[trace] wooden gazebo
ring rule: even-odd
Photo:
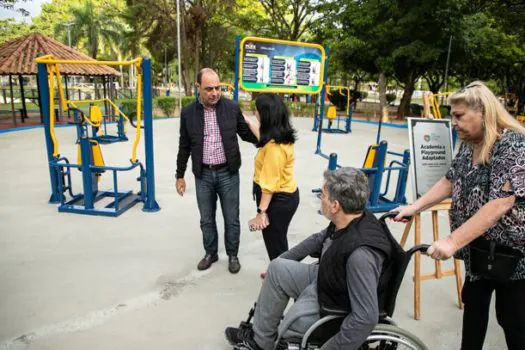
[[[52,54],[56,59],[81,60],[88,60],[95,61],[94,59],[71,48],[55,40],[38,33],[32,33],[0,44],[0,76],[8,76],[11,96],[11,106],[13,117],[13,122],[16,127],[16,115],[14,105],[13,87],[12,76],[18,76],[19,81],[22,104],[21,118],[23,123],[27,115],[23,79],[23,75],[37,75],[37,66],[35,59],[39,56]],[[86,64],[72,65],[65,64],[60,67],[61,73],[64,77],[67,97],[69,99],[67,80],[67,76],[89,76],[100,77],[104,80],[104,88],[107,77],[121,76],[118,71],[108,66],[102,65],[90,65]]]

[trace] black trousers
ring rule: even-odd
[[[289,193],[281,192],[273,193],[271,201],[267,210],[268,219],[270,223],[268,227],[262,230],[263,238],[270,261],[276,258],[281,254],[288,250],[288,243],[287,236],[289,225],[298,207],[300,199],[299,196],[299,191],[298,189],[293,193]],[[253,193],[258,207],[260,203],[262,192],[260,186],[254,183]]]
[[[509,350],[521,350],[525,349],[525,280],[513,281],[502,283],[486,280],[470,281],[468,278],[463,287],[462,294],[464,305],[462,340],[461,350],[482,350],[488,324],[489,311],[492,294],[495,290],[496,298],[496,315],[498,323],[504,330],[507,346]]]

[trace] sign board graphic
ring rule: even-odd
[[[325,51],[321,45],[253,37],[247,37],[242,40],[240,47],[240,60],[239,67],[241,88],[246,91],[306,94],[318,94],[322,88],[324,71]]]
[[[424,194],[436,183],[444,176],[451,166],[453,157],[452,138],[450,120],[442,119],[407,118],[410,142],[410,146],[411,158],[413,162],[412,171],[413,197],[414,201]]]

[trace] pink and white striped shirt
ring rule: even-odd
[[[203,164],[212,165],[217,165],[226,163],[226,158],[222,141],[222,138],[217,120],[216,108],[204,108],[204,131],[203,154]]]

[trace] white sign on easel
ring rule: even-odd
[[[453,157],[452,136],[450,120],[442,119],[407,118],[409,134],[411,159],[413,164],[412,169],[413,199],[416,200],[424,194],[436,183],[443,177],[451,166]]]

